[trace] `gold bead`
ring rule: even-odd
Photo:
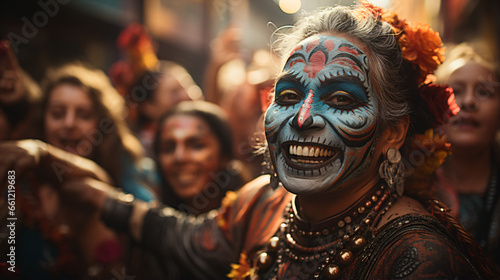
[[[271,257],[265,252],[262,252],[258,257],[257,262],[257,266],[259,270],[266,270],[270,268],[273,262]]]
[[[279,238],[276,236],[275,236],[270,239],[268,244],[268,248],[270,252],[276,252],[279,247]]]
[[[351,242],[351,246],[353,250],[358,250],[362,248],[366,245],[366,239],[363,237],[358,235],[353,237],[352,236]]]
[[[280,231],[283,233],[285,233],[287,228],[287,224],[286,223],[282,223],[280,226]]]
[[[353,257],[353,253],[350,251],[346,249],[344,249],[339,252],[338,257],[339,261],[344,264],[347,264],[352,261]]]
[[[326,266],[324,270],[323,271],[324,276],[328,279],[338,279],[340,276],[340,269],[337,265],[333,264],[329,264],[331,265]]]

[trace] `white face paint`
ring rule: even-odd
[[[320,193],[339,187],[348,182],[365,174],[374,156],[378,129],[378,116],[377,97],[369,79],[368,58],[361,49],[344,38],[322,35],[317,35],[300,42],[290,55],[279,79],[276,84],[275,102],[267,109],[265,123],[266,135],[274,165],[280,180],[288,191],[298,194],[307,194]]]

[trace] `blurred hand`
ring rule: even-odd
[[[211,42],[211,59],[214,64],[220,66],[230,61],[240,57],[241,32],[240,28],[235,27],[230,25],[217,37]]]
[[[13,170],[15,173],[17,178],[36,168],[40,162],[40,158],[46,154],[46,144],[41,141],[28,139],[30,140],[10,141],[0,142],[0,154],[2,155],[0,158],[0,181],[3,186],[7,180],[7,174],[9,170]]]
[[[108,196],[118,196],[118,191],[114,187],[101,181],[88,177],[84,177],[82,178],[77,178],[69,180],[65,180],[61,185],[61,189],[64,199],[68,201],[75,207],[80,207],[80,210],[87,210],[89,206],[93,210],[98,210],[100,211],[105,201]]]
[[[5,104],[11,104],[21,99],[26,91],[25,87],[22,80],[22,76],[23,74],[16,57],[8,40],[0,40],[0,103]]]

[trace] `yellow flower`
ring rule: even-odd
[[[237,195],[234,191],[228,191],[222,200],[221,205],[221,209],[225,209],[229,207],[236,201]],[[217,216],[217,220],[218,226],[222,229],[227,229],[228,225],[227,216],[225,213],[225,211],[221,211],[219,215]]]
[[[239,264],[231,264],[231,266],[232,270],[227,275],[227,277],[231,279],[242,280],[246,279],[252,275],[254,270],[250,265],[248,262],[247,254],[243,251],[240,255]]]
[[[411,139],[410,146],[411,150],[417,153],[425,156],[425,158],[419,166],[414,166],[414,170],[406,181],[406,188],[410,194],[415,194],[424,193],[428,190],[431,177],[435,171],[451,153],[450,149],[450,145],[447,141],[446,136],[441,134],[435,133],[433,129],[429,129],[423,134],[417,134]]]

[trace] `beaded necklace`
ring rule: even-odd
[[[285,271],[285,264],[290,262],[300,265],[306,265],[312,273],[313,279],[336,279],[340,277],[343,269],[354,260],[357,255],[374,237],[372,226],[376,224],[380,218],[394,203],[396,195],[392,195],[388,187],[382,184],[379,188],[363,197],[342,213],[321,222],[317,225],[312,227],[298,216],[297,201],[293,200],[286,208],[284,212],[284,221],[277,232],[269,241],[265,250],[259,253],[255,263],[257,279],[275,279],[282,278]]]

